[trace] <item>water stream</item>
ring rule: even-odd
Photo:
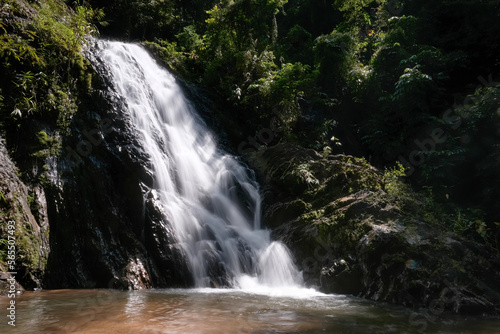
[[[107,68],[115,89],[125,100],[132,122],[141,134],[142,145],[151,158],[155,180],[155,187],[160,194],[169,221],[172,225],[184,251],[197,287],[239,286],[260,284],[275,287],[292,287],[301,284],[301,276],[294,265],[288,249],[282,244],[270,239],[270,231],[260,228],[260,198],[258,186],[247,169],[232,156],[219,149],[213,136],[185,97],[174,76],[158,65],[140,45],[100,40],[98,51]]]

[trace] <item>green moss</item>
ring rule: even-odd
[[[0,208],[5,208],[9,206],[9,204],[3,193],[3,192],[0,191]]]
[[[45,131],[41,131],[37,134],[37,138],[40,145],[45,146],[49,146],[49,141],[50,141],[48,136],[46,132]]]
[[[318,220],[324,217],[324,210],[318,210],[310,211],[308,212],[303,214],[299,217],[299,221],[304,224],[318,224],[319,222]]]
[[[178,73],[184,77],[189,76],[189,74],[185,67],[187,59],[190,56],[184,52],[178,51],[178,47],[176,42],[170,42],[165,40],[157,39],[153,42],[144,42],[144,46],[146,47],[158,58],[172,70],[177,73]]]
[[[39,272],[44,270],[46,262],[46,259],[40,255],[43,253],[41,241],[36,237],[35,233],[33,233],[31,225],[27,223],[23,224],[19,223],[22,216],[20,211],[15,215],[16,227],[16,242],[17,252],[16,265],[19,267],[30,268],[28,269],[34,272]]]
[[[36,134],[37,141],[37,145],[34,145],[33,149],[37,149],[31,156],[38,159],[44,159],[50,156],[57,156],[61,149],[62,145],[60,137],[57,135],[49,136],[45,131],[41,131]]]

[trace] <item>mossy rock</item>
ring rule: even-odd
[[[497,256],[481,244],[466,240],[432,222],[428,223],[422,218],[427,216],[420,195],[415,193],[398,179],[398,172],[384,173],[369,165],[366,160],[344,155],[323,156],[312,150],[289,144],[280,144],[255,153],[248,158],[264,183],[263,211],[265,224],[273,229],[273,236],[281,240],[290,247],[308,284],[316,286],[327,293],[347,293],[375,300],[413,307],[430,307],[440,302],[445,310],[458,313],[494,313],[500,311],[500,262]]]

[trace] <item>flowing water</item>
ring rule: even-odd
[[[260,198],[258,186],[247,169],[232,156],[218,149],[214,137],[197,115],[174,78],[169,72],[159,66],[143,48],[137,45],[117,42],[101,41],[99,47],[100,58],[104,61],[116,90],[125,100],[132,122],[140,133],[143,146],[151,158],[155,179],[155,188],[159,191],[168,219],[172,224],[185,254],[197,287],[242,286],[253,279],[266,286],[293,286],[301,283],[301,277],[294,265],[287,247],[270,239],[270,231],[260,228]]]
[[[140,133],[142,142],[151,159],[155,177],[155,187],[161,197],[169,221],[173,226],[184,251],[197,288],[182,290],[117,291],[113,290],[64,290],[28,292],[15,298],[16,327],[9,326],[6,307],[10,301],[7,297],[0,297],[1,309],[0,333],[215,333],[488,333],[496,333],[500,327],[499,319],[444,316],[438,312],[426,311],[419,312],[341,295],[327,295],[302,287],[302,278],[294,265],[288,249],[282,244],[271,240],[269,231],[260,228],[260,199],[258,187],[249,171],[233,157],[217,148],[214,138],[193,110],[172,75],[157,65],[141,47],[129,44],[99,41],[99,58],[105,63],[116,90],[125,100],[131,121]],[[225,289],[207,288],[224,285]]]

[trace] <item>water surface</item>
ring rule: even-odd
[[[0,333],[104,333],[204,333],[370,333],[500,333],[500,319],[443,315],[436,316],[428,311],[416,311],[342,295],[323,295],[312,290],[302,289],[294,291],[271,290],[252,293],[234,289],[153,290],[127,292],[112,290],[63,290],[28,292],[16,298],[16,329],[8,326],[4,310],[0,327]],[[8,301],[7,297],[1,297],[3,311]]]

